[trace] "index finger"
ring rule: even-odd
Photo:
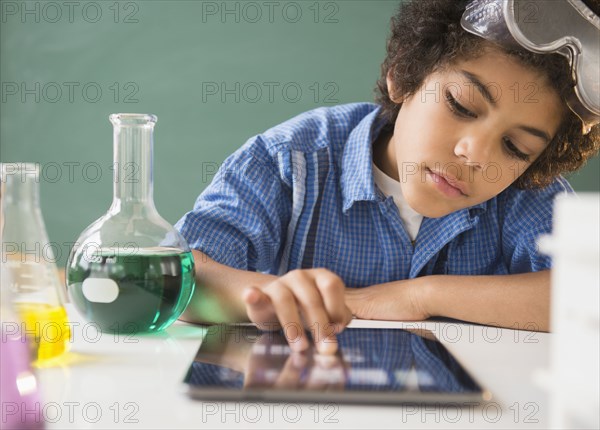
[[[345,292],[346,288],[342,279],[334,273],[324,269],[316,269],[314,272],[315,282],[319,290],[327,313],[331,322],[335,324],[334,329],[335,334],[339,334],[352,320],[352,313],[346,304],[345,299]]]

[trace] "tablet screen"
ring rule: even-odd
[[[219,325],[210,327],[185,378],[191,397],[207,399],[246,399],[306,401],[332,401],[370,403],[452,402],[482,400],[483,390],[429,330],[346,328],[338,337],[339,348],[334,356],[319,355],[314,347],[301,353],[291,351],[282,331],[262,332],[252,326]]]

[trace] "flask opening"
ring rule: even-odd
[[[116,113],[109,116],[111,123],[115,126],[142,126],[147,125],[153,127],[157,121],[157,116],[152,114],[125,113]]]

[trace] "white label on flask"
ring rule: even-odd
[[[119,294],[119,288],[117,283],[111,279],[105,278],[88,278],[83,281],[82,290],[84,297],[91,302],[104,303],[110,303],[116,300]]]

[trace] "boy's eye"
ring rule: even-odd
[[[477,118],[477,115],[464,107],[456,100],[449,90],[446,90],[445,95],[446,100],[451,111],[456,115],[463,118]],[[530,158],[528,154],[526,154],[518,149],[512,141],[508,138],[503,138],[503,143],[506,150],[511,157],[521,160],[525,161],[529,161]]]
[[[519,150],[509,138],[504,138],[503,141],[504,145],[506,149],[509,153],[509,155],[520,160],[527,161],[529,161],[529,155],[526,154]]]
[[[470,111],[460,104],[453,96],[449,90],[446,90],[445,97],[447,102],[450,109],[455,115],[466,118],[477,118],[476,114]]]

